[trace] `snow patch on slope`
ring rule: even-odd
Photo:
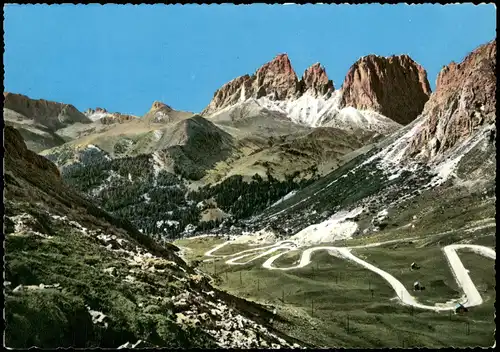
[[[262,97],[256,100],[261,106],[271,110],[280,112],[286,114],[294,122],[314,127],[321,125],[321,118],[325,112],[334,109],[338,110],[338,106],[340,102],[341,93],[337,91],[333,93],[331,98],[327,99],[324,97],[315,97],[308,93],[307,92],[297,99],[293,99],[281,101],[272,100],[266,97]]]
[[[325,116],[330,119],[325,119],[324,127],[333,127],[341,129],[361,129],[368,130],[384,134],[391,132],[402,126],[386,117],[376,112],[367,110],[358,110],[352,107],[346,107],[337,112],[334,111],[325,113]]]
[[[435,187],[445,182],[451,178],[457,178],[456,171],[462,158],[481,142],[483,142],[486,138],[484,131],[479,131],[479,132],[469,137],[449,152],[446,159],[437,159],[433,169],[437,175],[430,181],[430,186]],[[482,129],[487,129],[488,127]]]
[[[348,212],[346,211],[341,211],[336,213],[328,219],[320,223],[309,226],[288,239],[295,242],[299,246],[306,246],[337,241],[351,238],[358,229],[356,222],[350,220],[363,212],[364,208],[358,207]]]
[[[282,202],[290,198],[297,193],[297,190],[294,190],[292,191],[271,205],[271,207],[281,203]]]
[[[153,138],[155,141],[159,141],[162,137],[163,135],[163,131],[159,130],[155,130],[153,133]]]
[[[155,187],[156,185],[156,178],[157,178],[160,171],[166,168],[166,165],[159,152],[154,152],[152,155],[153,162],[152,164],[153,170],[155,177]]]
[[[113,114],[102,112],[95,112],[91,113],[87,112],[84,112],[84,113],[89,119],[93,121],[97,121],[105,117],[111,117],[112,115]]]
[[[408,152],[413,139],[420,134],[427,120],[426,118],[418,118],[415,122],[396,132],[386,139],[393,141],[390,144],[386,145],[378,152],[350,171],[354,172],[359,168],[371,163],[376,162],[376,166],[387,174],[389,181],[399,177],[403,171],[415,172],[420,167],[417,161],[420,155],[410,159],[408,156]],[[484,133],[491,127],[486,126],[458,144],[452,149],[443,154],[433,155],[427,165],[431,166],[429,171],[435,175],[430,182],[422,187],[436,187],[444,183],[449,179],[457,177],[456,172],[462,158],[480,143],[485,141],[488,133]]]
[[[244,117],[249,117],[254,116],[264,109],[285,115],[292,121],[298,124],[314,127],[333,127],[341,129],[352,130],[360,129],[373,131],[383,134],[388,134],[402,126],[386,117],[373,111],[363,110],[363,111],[350,107],[340,109],[341,90],[336,90],[331,97],[322,96],[316,97],[307,92],[298,98],[296,98],[280,101],[273,100],[268,97],[242,99],[236,104],[226,107],[210,115],[210,118],[219,118],[230,115],[232,111],[245,110]]]

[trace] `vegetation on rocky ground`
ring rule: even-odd
[[[80,162],[69,165],[62,168],[62,175],[66,183],[81,192],[104,209],[119,218],[129,220],[144,233],[163,240],[178,238],[184,234],[188,225],[195,231],[208,231],[219,227],[222,223],[228,228],[242,220],[257,214],[292,191],[303,188],[316,179],[297,180],[297,174],[288,175],[283,181],[275,179],[270,173],[265,180],[258,175],[253,176],[251,182],[247,182],[239,175],[232,176],[215,185],[208,185],[193,191],[189,191],[184,181],[178,176],[163,170],[154,172],[151,154],[113,159],[107,158],[96,149],[88,148],[80,154]],[[231,216],[226,219],[216,219],[209,221],[202,221],[199,203],[214,197],[218,207]],[[49,159],[62,165],[69,157],[62,148],[59,153],[47,155]]]
[[[62,182],[56,167],[45,159],[27,150],[16,130],[7,128],[5,134],[6,144],[5,211],[5,294],[6,346],[13,348],[28,348],[34,346],[42,348],[72,347],[77,348],[112,348],[141,341],[141,347],[188,348],[213,348],[224,344],[228,347],[290,346],[286,340],[293,340],[278,332],[273,332],[266,319],[258,319],[270,313],[264,307],[239,299],[213,289],[205,276],[186,264],[176,253],[180,249],[170,244],[161,245],[136,229],[127,221],[115,218],[75,192]],[[254,335],[244,335],[250,329]]]

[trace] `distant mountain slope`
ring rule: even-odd
[[[233,125],[221,120],[218,124],[197,115],[175,121],[149,124],[143,121],[134,121],[121,124],[103,133],[93,134],[41,153],[58,165],[65,181],[117,216],[128,219],[145,233],[158,237],[176,238],[183,234],[210,229],[224,224],[228,227],[249,215],[253,215],[291,191],[302,187],[312,180],[344,163],[344,156],[367,144],[377,141],[381,136],[365,131],[349,132],[332,128],[315,129],[295,124],[289,120],[261,114],[257,117],[238,119]],[[205,216],[195,205],[204,199],[199,194],[209,197],[217,196],[219,208],[213,208],[212,214],[225,214],[214,218]],[[269,128],[262,128],[266,122],[272,122]],[[257,190],[264,193],[256,195]]]
[[[36,100],[20,94],[4,93],[4,106],[3,115],[7,124],[16,128],[22,135],[29,149],[38,152],[58,146],[70,141],[89,135],[106,131],[118,124],[137,119],[135,116],[117,113],[109,113],[104,109],[88,110],[83,113],[77,110],[73,105],[49,101],[42,99]]]
[[[138,118],[137,116],[126,114],[116,113],[118,112],[112,113],[109,112],[105,109],[99,107],[95,109],[89,109],[84,112],[84,115],[88,117],[91,121],[99,121],[103,124],[122,123],[133,120]]]
[[[379,113],[381,111],[396,111],[403,106],[412,105],[407,118],[412,119],[415,111],[420,109],[429,92],[425,71],[407,56],[380,57],[372,55],[361,59],[350,70],[342,89],[337,91],[319,62],[307,68],[299,81],[285,53],[259,68],[253,76],[246,75],[229,82],[215,93],[214,98],[202,113],[203,119],[187,112],[177,111],[163,102],[154,102],[151,108],[141,119],[131,119],[110,115],[104,109],[88,110],[87,115],[102,123],[90,129],[78,129],[64,130],[66,136],[71,136],[72,142],[60,150],[51,148],[42,152],[61,166],[65,165],[69,155],[94,144],[112,158],[133,157],[140,155],[156,153],[154,157],[160,168],[196,182],[195,187],[222,181],[234,175],[242,175],[248,180],[256,174],[266,179],[268,173],[281,181],[293,174],[305,179],[321,175],[342,164],[343,156],[399,129],[401,124]],[[318,127],[332,128],[331,135],[335,141],[324,138],[304,142],[308,138],[314,138],[309,132]],[[179,141],[180,130],[190,130],[194,137]],[[386,85],[395,85],[400,87],[392,92]],[[350,99],[343,97],[343,89],[348,90]],[[390,100],[385,99],[389,92],[394,95]],[[74,155],[69,160],[82,159]],[[390,105],[392,101],[398,101],[398,105]],[[348,140],[353,141],[350,146],[344,142]],[[317,175],[310,170],[318,170]],[[197,127],[194,133],[195,118]],[[308,149],[300,150],[301,145]]]
[[[174,172],[189,179],[200,179],[206,171],[219,161],[227,158],[234,150],[232,137],[209,121],[197,115],[168,122],[151,124],[146,121],[140,120],[124,123],[99,133],[90,134],[86,136],[59,147],[43,151],[42,154],[49,157],[60,166],[71,164],[75,161],[81,160],[81,152],[89,146],[96,146],[113,158],[128,157],[135,157],[141,155],[155,155],[165,171]]]
[[[7,125],[5,132],[5,309],[6,331],[5,342],[7,347],[20,348],[38,347],[43,348],[71,347],[78,348],[156,347],[173,348],[200,347],[223,347],[242,348],[272,346],[290,347],[294,342],[289,338],[281,335],[268,325],[268,320],[274,315],[263,307],[229,295],[212,288],[207,277],[188,265],[176,255],[178,248],[167,243],[159,244],[139,232],[126,221],[116,219],[76,193],[63,183],[57,169],[51,162],[27,149],[18,131]]]
[[[93,122],[71,105],[47,101],[42,99],[38,100],[31,99],[24,95],[4,92],[4,105],[3,114],[5,122],[9,125],[14,126],[18,129],[27,143],[31,150],[39,151],[59,145],[63,144],[66,140],[58,131],[74,124],[86,125]]]
[[[148,124],[155,123],[166,123],[178,121],[187,118],[191,117],[194,115],[193,113],[175,110],[166,104],[161,102],[154,101],[151,108],[142,118],[143,121]]]
[[[269,208],[248,223],[255,229],[269,226],[283,233],[293,234],[306,227],[325,220],[336,212],[360,207],[364,209],[363,214],[357,217],[359,235],[377,231],[380,224],[377,213],[385,214],[384,227],[392,221],[395,227],[411,223],[410,213],[404,209],[411,208],[419,214],[426,214],[427,219],[435,219],[426,223],[428,231],[458,229],[465,220],[472,221],[480,219],[486,214],[491,217],[495,213],[496,142],[496,94],[496,42],[491,42],[475,50],[458,65],[453,63],[441,71],[436,90],[425,105],[423,113],[414,121],[385,139],[369,152],[358,156],[348,163],[276,205]]]
[[[53,131],[60,129],[74,123],[89,123],[92,121],[80,112],[72,105],[53,102],[42,99],[37,100],[31,99],[24,95],[4,92],[4,108],[14,111],[37,124],[44,126]]]
[[[430,92],[425,71],[407,56],[380,57],[372,55],[358,60],[349,72],[341,90],[335,90],[322,65],[316,64],[307,69],[299,81],[286,55],[282,55],[260,68],[254,76],[244,76],[232,81],[217,91],[213,100],[203,112],[205,117],[178,111],[161,102],[154,102],[150,110],[141,118],[114,124],[84,135],[64,145],[41,152],[60,167],[64,179],[115,215],[129,219],[144,232],[156,236],[173,238],[196,231],[204,231],[215,227],[236,225],[246,217],[255,215],[290,192],[294,192],[320,177],[329,173],[355,157],[368,151],[385,136],[390,135],[412,120],[427,99]],[[217,189],[232,201],[219,197],[212,213],[222,215],[212,222],[196,208],[196,203],[203,200],[202,195],[213,197]],[[252,198],[251,188],[260,192],[265,186],[275,190]],[[234,198],[228,194],[228,187],[237,187],[241,197]],[[399,123],[378,112],[390,112]],[[400,115],[400,109],[409,109],[405,120]],[[386,85],[398,87],[394,90]]]

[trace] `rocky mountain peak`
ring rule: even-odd
[[[429,98],[431,92],[426,72],[422,67],[407,55],[384,57],[373,55],[369,55],[359,59],[350,69],[343,83],[342,92],[338,97],[339,101],[333,102],[338,110],[343,108],[350,107],[360,110],[370,110],[389,118],[395,122],[404,125],[412,121],[422,112],[424,104]],[[325,69],[320,63],[316,63],[307,68],[299,81],[287,54],[279,54],[274,59],[260,67],[254,74],[241,76],[229,82],[216,91],[212,100],[201,114],[206,116],[251,98],[258,99],[264,97],[268,99],[260,102],[265,106],[277,104],[281,107],[296,100],[306,93],[316,98],[322,97],[327,99],[331,97],[335,89],[333,81],[329,79]],[[313,109],[303,106],[304,101],[291,110],[303,109],[301,114],[314,114]],[[304,119],[309,121],[316,120],[309,116]]]
[[[252,97],[257,98],[266,97],[272,100],[283,100],[300,95],[300,87],[298,79],[289,59],[287,54],[279,54],[271,61],[263,65],[251,76],[247,74],[236,78],[227,83],[215,92],[213,99],[201,114],[205,116],[241,101]]]
[[[280,54],[271,61],[263,65],[256,71],[253,86],[257,99],[263,96],[267,96],[273,100],[283,100],[297,95],[298,89],[298,80],[295,72],[292,67],[287,54]]]
[[[22,115],[27,119],[32,120],[37,123],[44,126],[50,130],[54,131],[65,127],[76,122],[83,123],[91,123],[91,120],[81,112],[77,110],[74,105],[61,103],[50,101],[43,99],[32,99],[24,95],[14,93],[4,92],[4,108],[14,111]]]
[[[288,55],[286,53],[282,53],[277,55],[274,59],[267,63],[261,66],[256,72],[256,74],[266,72],[277,74],[281,74],[296,75],[291,65]]]
[[[426,104],[422,115],[425,120],[419,133],[415,135],[411,142],[410,154],[419,154],[425,157],[433,157],[450,149],[460,141],[470,136],[480,127],[489,123],[492,127],[492,137],[495,133],[496,109],[496,40],[481,46],[468,55],[461,63],[457,64],[453,62],[441,69],[436,82],[436,90]]]
[[[471,53],[459,64],[452,62],[443,68],[438,75],[436,82],[436,91],[442,91],[452,87],[460,85],[462,79],[467,79],[469,74],[478,73],[481,71],[485,73],[491,73],[491,68],[496,67],[496,41],[492,41],[479,47]]]
[[[315,63],[305,70],[301,80],[302,90],[304,92],[308,92],[314,96],[322,96],[330,93],[334,91],[334,86],[333,81],[328,78],[325,68],[319,63]]]
[[[154,101],[149,111],[142,117],[142,121],[149,123],[169,123],[174,121],[178,121],[184,118],[192,116],[193,114],[188,112],[180,111],[176,110],[170,106],[162,102],[158,101]]]
[[[89,108],[83,113],[87,116],[94,114],[106,114],[109,112],[104,108],[96,107],[95,109]]]
[[[98,121],[102,124],[106,125],[110,125],[116,123],[122,123],[136,119],[136,116],[131,115],[127,114],[122,114],[118,112],[114,112],[112,113],[108,111],[104,108],[96,107],[95,109],[89,108],[84,113],[87,117],[93,121]]]
[[[360,110],[373,110],[401,124],[407,124],[415,119],[421,112],[430,95],[431,91],[426,72],[422,67],[407,55],[384,57],[373,55],[369,55],[361,58],[352,65],[347,74],[342,87],[341,107],[350,106]]]
[[[171,107],[164,103],[159,101],[154,101],[151,107],[150,111],[153,110],[165,109],[170,110],[174,110]]]

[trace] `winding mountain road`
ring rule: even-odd
[[[358,246],[345,247],[319,246],[305,249],[302,253],[299,263],[293,266],[285,267],[277,267],[273,265],[278,258],[292,251],[302,250],[292,240],[280,241],[270,245],[245,250],[229,255],[219,255],[213,254],[232,241],[228,241],[218,245],[206,252],[205,256],[215,258],[204,261],[210,261],[216,258],[228,258],[225,263],[231,265],[244,265],[278,251],[283,251],[270,257],[261,266],[270,270],[291,270],[303,268],[311,263],[311,256],[315,251],[326,250],[330,255],[354,262],[379,275],[392,287],[400,300],[403,304],[426,310],[441,311],[453,310],[455,306],[454,302],[440,303],[433,306],[419,303],[398,279],[385,271],[363,260],[351,253],[351,249],[375,247],[386,244],[412,240],[416,238],[406,238],[404,239],[394,240]],[[468,244],[451,244],[442,249],[457,283],[464,293],[461,304],[467,307],[477,306],[483,303],[482,298],[458,255],[456,250],[468,249],[480,255],[496,260],[496,253],[494,249],[484,246]],[[251,258],[245,261],[240,261],[247,257]]]

